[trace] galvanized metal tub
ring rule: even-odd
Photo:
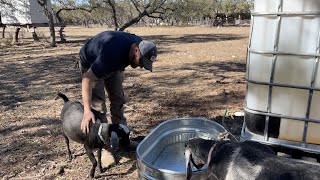
[[[137,158],[137,166],[139,179],[147,179],[151,180],[156,179],[164,179],[168,180],[173,179],[175,180],[180,179],[185,179],[186,173],[184,152],[185,144],[190,138],[199,137],[206,139],[217,139],[218,134],[226,131],[224,127],[213,121],[202,118],[180,118],[176,119],[168,120],[159,125],[147,135],[137,148],[136,152]],[[195,176],[199,175],[205,171],[205,168],[194,172]]]

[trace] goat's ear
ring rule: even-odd
[[[119,149],[119,138],[116,132],[112,131],[111,134],[110,142],[111,146],[111,148],[115,150]]]
[[[191,160],[192,156],[190,151],[188,148],[185,152],[186,164],[186,180],[190,180],[192,176]]]

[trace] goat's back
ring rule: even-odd
[[[221,144],[220,150],[212,158],[217,161],[222,162],[215,165],[217,165],[213,171],[215,171],[218,177],[225,177],[225,179],[230,179],[234,178],[241,179],[279,179],[284,180],[288,179],[292,180],[293,179],[316,180],[320,179],[320,166],[316,166],[301,162],[297,162],[293,160],[278,156],[270,150],[270,148],[264,145],[253,142],[242,142],[240,143],[229,143]],[[227,153],[227,152],[231,152],[231,155]]]
[[[76,101],[76,102],[75,102],[70,101],[66,102],[62,110],[61,114],[61,118],[63,121],[63,131],[66,136],[72,140],[83,144],[85,140],[86,136],[85,135],[81,130],[81,124],[83,116],[84,110],[83,111],[83,106],[80,102]]]
[[[264,163],[263,163],[265,167],[270,167],[268,168],[264,168],[261,172],[257,179],[265,178],[267,177],[270,179],[274,179],[275,176],[279,179],[284,180],[288,179],[293,180],[297,179],[310,180],[319,180],[320,178],[320,166],[318,165],[313,165],[306,163],[302,162],[298,162],[292,159],[290,159],[283,157],[277,157],[277,156],[273,158],[267,158]]]

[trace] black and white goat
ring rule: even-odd
[[[65,103],[62,110],[61,115],[63,130],[63,135],[65,139],[67,146],[69,159],[72,159],[72,157],[69,145],[69,139],[79,143],[84,144],[85,151],[89,158],[92,163],[92,167],[90,173],[90,177],[94,177],[95,170],[98,165],[101,174],[103,171],[101,163],[101,154],[102,148],[106,146],[117,150],[120,146],[127,150],[130,148],[129,129],[125,125],[117,124],[110,124],[102,122],[98,118],[95,124],[91,122],[89,125],[90,129],[88,134],[84,134],[81,130],[81,123],[83,115],[83,106],[80,102],[76,101],[75,102],[71,101],[62,93],[58,93],[58,96],[62,98]],[[92,149],[98,149],[98,163],[96,160],[93,153]],[[92,110],[96,117],[98,117],[97,111]],[[113,155],[115,155],[112,150]]]
[[[320,180],[320,166],[305,163],[282,157],[277,156],[270,147],[257,142],[250,141],[240,142],[209,140],[198,138],[188,140],[185,150],[187,172],[186,179],[193,179],[192,174],[191,161],[198,170],[207,164],[207,168],[205,174],[201,175],[201,179],[226,180],[247,180],[266,179],[271,180],[276,179],[283,180],[292,179],[315,180]]]

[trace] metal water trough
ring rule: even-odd
[[[184,150],[186,142],[191,138],[198,137],[206,139],[217,139],[219,134],[226,131],[224,127],[213,121],[201,118],[180,118],[165,121],[159,125],[147,135],[143,141],[139,145],[136,152],[137,158],[137,166],[139,179],[146,179],[150,180],[157,179],[163,179],[167,180],[174,179],[174,180],[185,179],[186,174]],[[194,172],[195,175],[203,173],[205,168]]]

